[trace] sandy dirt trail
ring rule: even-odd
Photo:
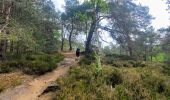
[[[77,62],[75,60],[74,54],[68,53],[64,53],[65,57],[66,57],[63,61],[59,63],[57,68],[51,72],[48,73],[44,75],[40,76],[29,82],[25,84],[23,84],[14,88],[15,89],[7,90],[1,94],[0,95],[0,100],[38,100],[39,94],[40,96],[42,92],[53,82],[55,82],[55,80],[62,76],[66,75],[69,70],[71,66],[75,65]]]

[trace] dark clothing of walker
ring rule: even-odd
[[[80,49],[78,47],[76,51],[76,56],[79,57],[80,55]]]

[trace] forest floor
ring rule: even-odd
[[[46,88],[52,84],[60,77],[66,75],[70,68],[72,66],[78,63],[77,62],[75,59],[75,54],[73,53],[64,53],[62,54],[66,57],[65,58],[62,62],[59,63],[57,68],[51,72],[48,73],[44,75],[34,78],[28,82],[22,83],[24,84],[19,85],[14,88],[10,88],[5,91],[4,92],[0,94],[0,100],[48,100],[48,96],[41,96],[41,95]]]

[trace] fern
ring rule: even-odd
[[[99,75],[102,71],[102,68],[100,56],[95,52],[95,61],[96,59],[95,63],[96,69],[96,71]]]

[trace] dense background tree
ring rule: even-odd
[[[59,25],[58,17],[59,19],[57,12],[55,11],[55,7],[52,1],[51,0],[35,1],[35,2],[23,0],[21,1],[14,0],[12,1],[8,1],[4,0],[0,2],[1,7],[0,11],[1,11],[0,23],[1,23],[0,27],[1,41],[1,45],[0,49],[1,54],[5,54],[4,52],[19,53],[31,51],[42,51],[47,52],[56,51],[56,41],[54,37],[54,33],[58,30],[58,23]]]
[[[131,56],[134,56],[134,52],[135,48],[134,43],[135,37],[138,37],[138,35],[141,31],[146,29],[149,26],[150,22],[150,18],[151,18],[149,14],[147,13],[149,12],[148,8],[144,7],[140,6],[142,5],[137,5],[131,1],[125,1],[119,2],[121,1],[117,1],[115,2],[111,2],[111,20],[108,27],[112,27],[110,29],[111,35],[117,42],[119,44],[127,51],[130,53],[127,53]],[[115,6],[112,6],[113,5]]]
[[[74,9],[78,6],[79,2],[76,0],[65,0],[66,5],[65,6],[65,12],[62,14],[61,19],[62,19],[64,23],[63,23],[65,27],[69,34],[69,40],[68,38],[69,42],[69,50],[72,51],[72,42],[73,34],[75,33],[75,29],[76,25],[75,27],[76,23],[75,25],[76,21],[76,9]]]

